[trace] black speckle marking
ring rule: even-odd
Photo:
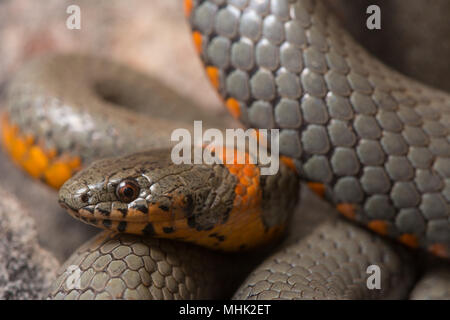
[[[174,232],[174,228],[170,227],[164,227],[163,230],[163,232],[167,234],[172,233]]]
[[[87,203],[89,199],[89,196],[86,194],[82,194],[81,196],[81,200],[85,203]]]
[[[196,228],[196,223],[195,218],[196,217],[192,216],[188,218],[187,221],[188,226],[192,228]]]
[[[109,216],[110,214],[110,212],[101,208],[97,208],[98,212],[100,212],[101,215],[105,216]]]
[[[239,250],[244,250],[247,246],[245,244],[241,244],[239,248]]]
[[[184,199],[185,199],[185,203],[186,205],[184,209],[186,213],[188,216],[191,215],[194,209],[194,202],[192,197],[193,196],[189,194],[187,195],[186,195]]]
[[[110,229],[112,224],[112,221],[108,219],[104,219],[102,223],[103,223],[103,224],[106,228]]]
[[[225,236],[217,234],[218,233],[213,233],[208,236],[214,238],[215,238],[219,240],[221,242],[223,242],[226,238]]]
[[[93,218],[92,219],[88,219],[89,223],[92,224],[96,225],[97,223],[97,219]]]
[[[164,205],[159,205],[159,208],[164,211],[167,212],[169,211],[169,207],[168,207]]]
[[[82,209],[85,210],[92,214],[94,214],[95,208],[92,206],[87,206]]]
[[[126,217],[128,212],[128,209],[123,208],[119,208],[118,211],[122,213],[123,217]]]
[[[148,223],[142,231],[143,234],[147,236],[150,236],[155,235],[154,227],[153,227],[152,223]]]
[[[148,208],[146,206],[142,205],[137,205],[139,206],[135,206],[134,208],[139,211],[140,211],[145,214],[149,213],[148,212]]]
[[[126,221],[123,221],[119,222],[117,229],[118,232],[124,232],[126,229],[127,223]]]

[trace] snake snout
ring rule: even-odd
[[[78,183],[71,183],[71,179],[60,188],[59,193],[59,202],[62,207],[66,209],[71,209],[77,211],[89,204],[89,189],[83,186]]]

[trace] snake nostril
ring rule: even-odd
[[[83,203],[87,203],[89,200],[89,198],[88,194],[84,193],[85,194],[82,194],[80,198]]]

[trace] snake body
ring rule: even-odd
[[[172,165],[167,147],[171,130],[187,125],[169,118],[178,109],[155,108],[157,122],[130,108],[147,105],[154,95],[145,77],[113,63],[90,57],[64,56],[45,58],[32,63],[16,76],[9,89],[8,113],[3,119],[3,143],[13,158],[32,175],[58,188],[84,164],[103,157],[121,156],[95,162],[65,183],[60,190],[60,201],[76,218],[109,230],[169,238],[225,250],[244,250],[272,240],[289,224],[298,193],[298,177],[306,181],[311,190],[334,205],[342,215],[380,234],[393,238],[410,247],[424,249],[447,259],[450,254],[450,159],[449,132],[450,96],[417,83],[384,66],[355,43],[320,1],[267,0],[187,1],[184,8],[192,26],[194,43],[206,67],[207,74],[231,113],[247,127],[280,130],[281,167],[278,175],[266,177],[259,175],[259,165]],[[402,297],[410,287],[413,273],[403,259],[403,250],[347,222],[330,220],[299,240],[284,246],[255,270],[237,292],[235,298],[331,298]],[[131,236],[106,234],[79,250],[69,259],[68,264],[80,265],[85,278],[81,289],[69,289],[64,282],[68,275],[61,274],[50,296],[57,298],[92,298],[161,297],[198,298],[208,297],[219,282],[216,272],[191,267],[190,258],[167,264],[172,256],[159,247],[161,242]],[[373,263],[383,269],[383,291],[369,291],[365,284],[365,269]],[[202,250],[173,242],[174,250]],[[187,119],[197,119],[191,108],[183,108]],[[203,267],[213,270],[216,259],[211,257]],[[114,247],[124,247],[121,252],[114,254]],[[114,104],[124,105],[130,109],[114,108]],[[150,148],[154,150],[122,156]],[[156,98],[160,107],[165,100]],[[124,272],[132,273],[131,282]]]

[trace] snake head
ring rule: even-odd
[[[208,231],[220,224],[225,223],[234,204],[236,179],[224,165],[205,165],[173,164],[170,157],[172,151],[164,149],[96,161],[67,181],[59,190],[59,202],[72,216],[89,224],[116,231],[138,234],[143,234],[169,238],[185,239],[200,231]]]

